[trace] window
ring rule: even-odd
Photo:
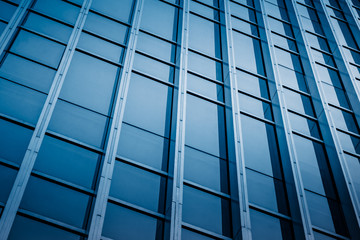
[[[141,51],[155,57],[168,62],[174,62],[175,60],[175,46],[172,44],[147,34],[140,31],[138,36],[136,48]]]
[[[16,10],[16,6],[13,5],[5,2],[4,1],[0,1],[0,18],[5,19],[3,20],[9,21],[13,15],[13,14]]]
[[[192,74],[188,73],[187,78],[187,86],[188,90],[195,92],[215,100],[223,102],[224,100],[223,91],[223,87],[219,84],[209,81],[205,79]]]
[[[189,147],[185,147],[184,173],[184,178],[191,181],[214,190],[222,192],[227,193],[229,192],[228,179],[228,164],[226,160],[201,152]]]
[[[161,170],[167,170],[167,159],[169,147],[169,143],[168,139],[159,136],[130,125],[123,123],[121,130],[118,151],[119,156],[127,158]]]
[[[102,147],[102,144],[104,136],[104,131],[107,124],[107,118],[103,116],[87,110],[65,102],[61,100],[58,100],[54,111],[48,128],[49,130],[57,132],[66,136],[90,145],[98,147]]]
[[[310,136],[320,139],[321,138],[320,133],[317,122],[314,121],[306,118],[302,116],[289,112],[288,114],[293,131],[294,130],[304,134]]]
[[[103,230],[103,235],[110,238],[115,239],[122,240],[120,239],[135,240],[144,239],[153,240],[158,239],[157,235],[162,233],[161,221],[147,215],[142,214],[120,206],[108,202],[105,218]]]
[[[21,57],[11,54],[7,54],[6,57],[1,65],[0,70],[0,75],[10,79],[11,80],[38,90],[44,92],[48,92],[50,88],[55,75],[55,70],[51,69],[39,64],[33,62]]]
[[[307,87],[304,75],[300,73],[285,67],[278,65],[279,72],[281,80],[282,80],[282,84],[293,89],[305,92],[308,92]]]
[[[247,185],[249,202],[265,208],[272,211],[278,212],[284,214],[288,214],[285,190],[282,182],[273,178],[267,176],[256,172],[249,169],[247,169],[246,172]]]
[[[226,144],[224,128],[225,128],[224,110],[223,107],[217,105],[201,99],[191,95],[187,95],[187,100],[185,140],[186,144],[193,147],[219,157],[226,158]]]
[[[247,167],[266,174],[272,176],[281,177],[280,172],[280,168],[279,157],[276,143],[275,132],[273,126],[246,116],[242,114],[241,119],[243,137],[244,153],[245,163]],[[258,148],[254,148],[255,145]]]
[[[82,53],[76,52],[75,53],[65,79],[60,95],[60,97],[66,100],[106,115],[109,114],[112,97],[114,90],[113,90],[118,72],[118,68],[115,66]]]
[[[281,65],[293,70],[300,72],[302,72],[302,67],[300,59],[298,55],[281,49],[276,47],[274,48],[277,59],[277,62]]]
[[[354,157],[347,154],[345,154],[346,163],[348,167],[350,174],[351,180],[358,198],[360,198],[360,178],[359,174],[360,170],[360,159]]]
[[[36,31],[43,34],[54,38],[66,43],[68,40],[72,32],[72,28],[58,22],[51,20],[50,19],[31,12],[28,15],[26,20],[23,26]]]
[[[252,95],[253,95],[264,98],[269,99],[267,84],[266,80],[254,76],[238,70],[236,73],[237,82],[237,86],[239,90],[243,91]]]
[[[246,7],[239,4],[233,3],[235,2],[230,2],[231,12],[231,14],[235,16],[249,21],[252,22],[256,23],[256,20],[255,11],[251,9]]]
[[[212,238],[202,235],[199,234],[189,230],[183,228],[181,234],[181,239],[184,240],[214,240],[214,238]]]
[[[172,89],[162,84],[152,80],[133,73],[131,77],[124,116],[124,121],[162,136],[169,136],[169,130],[171,107]]]
[[[265,75],[265,72],[263,64],[263,60],[261,50],[260,41],[254,38],[249,37],[240,33],[234,32],[233,36],[235,45],[234,47],[235,53],[235,61],[237,66],[261,75]],[[246,48],[242,46],[247,46]]]
[[[8,239],[15,240],[20,240],[24,239],[31,240],[46,240],[50,239],[55,240],[81,240],[80,236],[74,234],[47,224],[33,220],[17,214]]]
[[[352,114],[350,113],[331,106],[329,106],[330,111],[333,119],[337,128],[355,133],[359,133],[358,128],[356,122]]]
[[[220,26],[216,23],[214,23],[205,19],[192,14],[190,14],[189,33],[189,47],[195,50],[197,50],[210,56],[213,57],[221,58],[220,45]]]
[[[60,44],[44,38],[26,31],[21,30],[17,36],[13,44],[9,50],[13,52],[34,60],[54,68],[57,68],[62,56],[65,46],[61,45]]]
[[[14,117],[19,120],[27,122],[35,125],[41,112],[43,105],[45,101],[46,95],[40,93],[19,85],[0,78],[0,112],[9,116]]]
[[[90,198],[89,196],[71,189],[35,177],[31,177],[26,187],[26,189],[20,205],[20,208],[28,210],[42,215],[80,228],[84,227],[85,218],[87,211]]]
[[[73,24],[76,22],[80,9],[77,7],[71,4],[65,2],[61,0],[52,0],[51,2],[47,0],[37,0],[33,8],[36,10],[38,10],[43,13],[48,14],[48,15],[59,19],[66,22]]]
[[[100,56],[115,62],[122,62],[122,58],[124,53],[124,48],[122,47],[101,39],[94,36],[86,33],[82,33],[78,42],[77,47],[83,50],[89,51],[89,52]]]
[[[240,110],[258,117],[270,120],[270,122],[273,118],[272,117],[271,107],[269,103],[262,101],[247,95],[239,93],[239,102]]]
[[[271,239],[277,239],[282,240],[280,239],[288,240],[293,239],[293,235],[292,231],[291,226],[287,221],[276,218],[254,210],[250,209],[250,216],[252,232],[252,236],[253,240],[259,240],[268,239],[269,236],[271,236]]]
[[[104,37],[121,44],[125,44],[127,37],[127,30],[128,28],[124,25],[118,23],[107,18],[101,16],[92,12],[89,12],[85,22],[84,29],[85,30],[89,31]]]
[[[142,18],[141,19],[141,28],[142,28],[167,39],[171,40],[175,40],[176,33],[175,29],[175,19],[177,18],[176,13],[178,10],[172,6],[163,2],[155,0],[149,0],[144,2]]]
[[[0,203],[5,204],[6,203],[14,183],[17,173],[17,171],[13,169],[0,164],[0,183],[1,181],[0,190]]]
[[[222,67],[220,62],[215,61],[211,59],[189,51],[188,54],[188,66],[189,70],[202,75],[209,78],[216,80],[222,81]]]
[[[229,201],[190,187],[184,185],[183,192],[183,211],[182,213],[183,221],[216,233],[227,236],[231,237],[231,232],[230,205]]]
[[[22,161],[26,151],[32,135],[32,130],[23,127],[13,123],[0,119],[0,157],[8,161],[10,161],[20,165]]]
[[[116,161],[110,190],[110,196],[114,197],[153,211],[162,213],[164,211],[164,207],[161,201],[164,199],[166,183],[164,178],[157,175],[119,161]]]
[[[133,0],[122,0],[121,2],[116,0],[94,0],[91,6],[91,8],[104,14],[119,20],[126,22],[130,22],[131,12],[132,7],[133,3]]]
[[[60,140],[49,136],[45,136],[39,152],[34,166],[34,170],[39,171],[75,184],[88,188],[92,188],[95,179],[94,179],[98,164],[100,158],[98,154],[72,144]]]
[[[295,92],[288,89],[284,89],[284,93],[288,109],[290,109],[299,113],[315,117],[315,114],[309,97]]]

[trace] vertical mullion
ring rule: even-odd
[[[178,88],[179,90],[177,101],[177,108],[178,110],[176,122],[175,151],[174,149],[174,172],[173,187],[171,207],[170,240],[181,240],[182,218],[183,192],[184,168],[185,135],[186,104],[187,84],[187,67],[188,45],[189,23],[189,4],[190,0],[183,0],[183,7],[181,37],[180,63],[179,84]]]
[[[137,0],[136,3],[133,16],[133,22],[129,38],[128,46],[124,62],[124,67],[120,82],[119,90],[115,102],[113,119],[110,128],[108,141],[106,145],[106,149],[98,188],[94,208],[91,219],[88,240],[97,240],[101,239],[102,230],[104,222],[107,204],[109,196],[111,181],[115,164],[115,160],[119,141],[121,128],[123,120],[126,100],[130,81],[131,71],[133,64],[138,33],[139,33],[140,23],[143,4],[143,0]]]
[[[226,0],[224,6],[225,14],[226,36],[227,42],[226,42],[228,54],[230,85],[231,105],[232,111],[233,127],[234,131],[233,135],[235,155],[237,178],[238,183],[239,201],[241,228],[241,234],[243,240],[248,240],[252,239],[251,234],[251,230],[250,217],[248,196],[246,178],[244,155],[242,140],[241,121],[237,86],[236,75],[235,59],[234,46],[232,32],[231,16],[230,7],[230,1]]]
[[[289,150],[291,166],[294,178],[294,182],[296,191],[297,198],[300,210],[301,220],[305,233],[305,238],[310,240],[314,239],[314,236],[311,223],[309,211],[305,197],[305,193],[300,172],[300,168],[299,163],[296,156],[294,142],[292,136],[292,132],[290,124],[290,120],[286,108],[287,110],[286,104],[283,85],[278,68],[278,64],[276,60],[274,45],[271,36],[271,30],[267,19],[267,15],[264,0],[260,0],[261,10],[264,21],[264,25],[270,52],[270,58],[272,61],[274,72],[274,79],[276,83],[276,90],[278,95],[279,101],[279,106],[284,124],[284,129],[286,133],[286,140]]]
[[[0,240],[6,240],[9,234],[18,209],[36,159],[39,150],[56,104],[64,79],[69,67],[72,58],[74,54],[76,45],[78,41],[88,13],[92,0],[85,0],[82,6],[78,17],[67,45],[61,60],[60,64],[53,81],[49,92],[34,131],[21,165],[3,212],[0,222]],[[24,4],[21,13],[18,17],[22,17],[26,11]],[[13,16],[12,22],[19,24],[20,19],[15,20]],[[30,1],[23,1],[28,8]],[[3,49],[4,45],[0,48]]]
[[[356,224],[358,229],[360,225],[360,205],[355,193],[354,185],[351,179],[346,163],[345,155],[342,150],[342,149],[335,125],[331,115],[327,99],[326,99],[320,78],[317,74],[315,66],[315,62],[311,54],[310,45],[307,40],[305,36],[305,31],[300,19],[300,16],[297,9],[295,0],[291,0],[294,9],[298,20],[301,33],[302,37],[304,40],[305,46],[312,70],[316,79],[315,84],[320,96],[323,109],[324,109],[326,125],[328,126],[331,134],[332,139],[334,139],[334,146],[336,150],[336,156],[333,158],[338,160],[340,164],[342,176],[337,177],[339,178],[334,180],[337,184],[341,183],[342,177],[346,178],[345,179],[345,186],[340,189],[345,190],[349,194],[350,200],[352,203],[351,205],[355,208]],[[352,75],[348,67],[348,63],[345,59],[342,47],[339,43],[336,33],[332,25],[330,17],[326,10],[326,7],[322,1],[320,0],[321,5],[326,17],[332,31],[333,37],[335,38],[338,49],[342,55],[342,59],[345,64],[347,68],[347,74]],[[351,218],[351,207],[350,207],[348,215],[346,209],[343,209],[345,217],[349,222],[353,222],[355,219]],[[350,97],[351,105],[354,107],[358,106],[359,92],[355,85],[353,85],[354,89],[357,94],[357,100],[354,104]],[[346,194],[339,193],[339,197],[341,201],[343,207],[345,206],[344,202],[348,202]],[[349,227],[350,234],[354,235],[359,234],[359,230],[353,229],[354,233],[351,233],[351,227]],[[331,172],[336,171],[331,163]],[[345,91],[349,93],[351,89],[346,88]],[[324,138],[324,142],[328,140]],[[340,76],[342,81],[344,79]],[[352,225],[347,224],[348,227]],[[337,189],[340,193],[338,186]],[[336,177],[335,173],[333,177]],[[348,85],[344,84],[345,87]],[[355,82],[351,81],[353,84]]]
[[[16,10],[0,37],[0,56],[2,55],[6,47],[11,40],[15,33],[18,26],[22,20],[25,14],[33,1],[34,0],[22,0]]]

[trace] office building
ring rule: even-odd
[[[126,240],[208,240],[212,239],[275,240],[306,240],[360,239],[360,83],[360,0],[0,0],[0,240],[27,240],[117,239]]]

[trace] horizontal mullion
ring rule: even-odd
[[[238,70],[246,73],[250,75],[252,75],[256,77],[260,78],[267,81],[268,80],[266,76],[261,75],[257,73],[251,72],[250,70],[244,69],[238,66],[236,66],[236,70]]]
[[[88,55],[97,59],[105,62],[116,66],[122,68],[123,66],[124,65],[118,62],[116,62],[108,58],[104,57],[103,56],[89,51],[82,48],[76,47],[76,49],[77,51],[85,54]]]
[[[245,7],[249,9],[251,9],[255,11],[256,11],[255,7],[254,7],[247,5],[244,4],[239,2],[236,2],[232,0],[229,1],[231,2],[238,5]]]
[[[132,166],[149,172],[159,175],[163,177],[169,177],[169,174],[166,172],[155,168],[150,166],[128,158],[123,157],[119,155],[116,156],[116,161],[118,161]]]
[[[9,49],[7,52],[17,56],[25,59],[40,65],[43,66],[44,66],[53,70],[57,71],[57,68],[53,67],[37,61],[32,59],[19,54],[14,52]],[[58,66],[60,64],[59,62]]]
[[[335,63],[335,60],[332,53],[330,52],[325,51],[321,49],[315,48],[317,47],[310,46],[310,49],[316,51],[320,52],[332,58]]]
[[[0,157],[0,164],[1,166],[5,166],[11,168],[15,170],[19,170],[20,169],[20,165],[17,164],[13,162]]]
[[[74,25],[68,22],[66,22],[57,18],[56,18],[52,16],[50,16],[45,13],[35,9],[29,9],[29,12],[31,12],[41,16],[57,22],[72,28],[74,28]]]
[[[151,32],[147,30],[141,29],[139,29],[139,31],[149,35],[153,37],[157,38],[168,43],[178,46],[182,46],[180,44],[176,42],[165,38],[157,35],[156,34]]]
[[[0,119],[2,119],[13,123],[19,125],[28,129],[33,130],[35,129],[35,125],[25,121],[19,119],[5,114],[4,113],[0,113]]]
[[[292,27],[293,29],[291,22],[288,21],[283,19],[280,19],[270,14],[267,14],[267,16],[281,22],[286,24],[290,26],[292,30]]]
[[[300,132],[292,129],[292,133],[299,136],[315,142],[323,144],[324,142],[323,140],[316,138],[306,134]]]
[[[260,41],[261,41],[263,40],[259,37],[248,33],[242,31],[235,28],[231,28],[233,29],[231,30],[241,34],[245,35],[254,39],[256,39]],[[236,46],[236,43],[235,44]]]
[[[303,6],[311,9],[316,11],[316,8],[315,7],[302,2],[297,1],[295,2],[299,5],[302,5]]]
[[[231,238],[224,236],[208,230],[202,228],[185,222],[182,222],[182,226],[186,229],[196,232],[200,234],[205,235],[209,237],[224,240],[232,240]]]
[[[304,96],[306,96],[310,98],[312,97],[311,94],[308,93],[300,90],[294,89],[285,85],[283,85],[283,88],[287,89],[294,92]]]
[[[266,98],[260,97],[244,91],[240,90],[238,90],[238,93],[244,94],[245,95],[256,99],[263,102],[270,104],[272,104],[271,100],[270,100]]]
[[[146,73],[136,69],[132,69],[133,74],[134,73],[150,79],[152,80],[168,86],[171,87],[175,87],[174,83],[173,83],[159,79],[159,78],[152,76]]]
[[[279,218],[290,221],[292,221],[291,217],[288,216],[268,209],[252,203],[249,203],[249,207],[254,210],[256,210],[263,213],[274,217]]]
[[[205,53],[199,51],[191,48],[188,48],[188,50],[192,52],[202,56],[218,62],[221,63],[223,63],[223,60],[215,57],[210,56]]]
[[[352,114],[353,114],[355,113],[351,110],[337,105],[331,104],[333,103],[328,103],[329,106],[333,107],[346,112]]]
[[[192,181],[184,179],[183,181],[184,185],[188,186],[201,191],[205,192],[209,194],[211,194],[215,196],[229,200],[231,199],[230,195],[212,189],[196,183]]]
[[[207,77],[199,73],[195,72],[191,70],[187,70],[187,73],[194,75],[203,79],[214,83],[219,85],[224,86],[224,83],[218,80],[215,80]]]
[[[297,112],[291,109],[287,109],[288,112],[292,113],[307,119],[317,122],[318,120],[318,119],[312,116]]]
[[[62,186],[88,195],[93,196],[95,195],[95,191],[79,185],[69,182],[57,177],[52,176],[48,174],[35,170],[33,170],[31,175],[53,183],[57,184]]]
[[[225,107],[225,103],[215,100],[203,95],[190,90],[186,90],[187,93],[189,94],[197,97],[210,102],[215,104],[218,105]]]
[[[98,38],[105,41],[121,47],[126,48],[127,46],[126,44],[120,43],[116,41],[112,40],[108,38],[98,34],[95,32],[88,30],[84,29],[83,28],[82,33],[85,33]]]
[[[347,49],[355,52],[360,54],[360,50],[359,49],[355,49],[346,45],[343,45],[341,46]]]
[[[221,8],[218,7],[215,7],[202,2],[198,0],[192,0],[192,1],[202,5],[213,9],[214,10],[223,11],[219,9]]]
[[[130,28],[131,26],[131,24],[124,22],[120,20],[107,15],[106,14],[94,9],[90,8],[89,12],[91,12],[101,16],[108,19],[116,22],[126,26]]]
[[[221,159],[222,160],[228,161],[227,160],[227,159],[220,157],[211,153],[209,153],[205,151],[199,149],[186,144],[185,143],[185,147],[191,148],[192,149],[203,153],[210,156]]]
[[[270,175],[266,173],[260,171],[247,166],[245,166],[245,170],[246,169],[250,171],[257,172],[255,173],[260,174],[270,178],[274,179],[278,181],[282,181],[280,182],[284,183],[284,180],[275,176]]]
[[[321,233],[330,237],[342,240],[351,240],[348,238],[343,236],[329,231],[319,227],[312,225],[313,230],[315,230],[317,232]]]
[[[289,53],[297,56],[300,57],[300,54],[299,53],[289,49],[287,49],[276,44],[274,44],[274,47],[280,49]]]
[[[51,225],[70,232],[84,236],[88,233],[83,229],[70,225],[54,219],[40,215],[41,214],[34,213],[34,212],[19,208],[21,209],[18,210],[18,214],[23,216],[28,217],[34,220]]]
[[[247,116],[255,119],[262,122],[275,126],[275,122],[267,119],[256,116],[248,112],[244,111],[240,111],[240,113]]]
[[[103,149],[99,148],[93,146],[82,142],[78,140],[76,140],[72,138],[56,132],[49,130],[47,130],[46,135],[54,137],[58,139],[75,145],[89,150],[99,154],[104,154],[105,152]]]
[[[152,217],[165,220],[165,215],[160,213],[156,212],[150,210],[139,206],[128,202],[114,197],[109,196],[108,199],[108,201],[112,203],[135,211]]]
[[[142,55],[157,61],[170,66],[172,67],[176,67],[176,64],[171,62],[169,62],[165,60],[155,57],[152,55],[139,50],[136,50],[135,52]]]
[[[273,30],[271,30],[271,33],[287,39],[290,40],[294,41],[296,44],[297,45],[296,39],[292,37],[279,33]]]
[[[194,15],[204,19],[211,22],[221,25],[224,26],[224,24],[223,24],[218,20],[212,19],[198,13],[191,10],[190,9],[190,13]]]
[[[360,139],[360,137],[359,133],[356,133],[345,130],[340,128],[336,127],[336,130],[345,134],[348,134],[349,135]]]
[[[355,153],[344,150],[343,151],[344,153],[351,156],[359,159],[360,161],[360,154]]]
[[[45,95],[48,95],[48,93],[44,92],[34,88],[21,83],[15,80],[10,79],[6,76],[4,76],[1,72],[0,75],[0,79],[4,79],[2,80],[7,81],[14,83],[15,84],[31,90]]]
[[[231,15],[231,17],[235,18],[235,19],[243,21],[251,25],[255,26],[259,28],[258,23],[257,22],[253,22],[248,20],[235,15]]]

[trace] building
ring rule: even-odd
[[[360,0],[99,0],[0,0],[0,177],[0,239],[43,240],[94,239],[152,240],[189,240],[232,239],[257,240],[300,239],[333,240],[360,239],[360,102]]]

